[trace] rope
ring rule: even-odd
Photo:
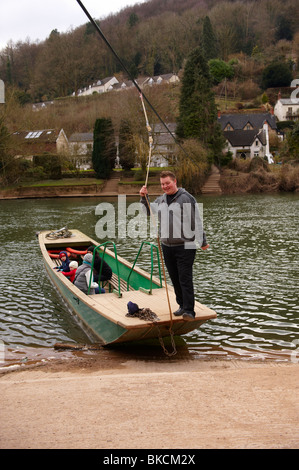
[[[168,132],[172,137],[176,143],[182,150],[188,158],[190,158],[185,150],[165,123],[156,110],[152,105],[148,99],[142,92],[139,86],[130,72],[106,38],[98,24],[96,23],[80,0],[77,0],[77,2],[82,9],[101,37],[119,63],[141,95],[144,98],[151,109]],[[166,278],[161,247],[159,237],[157,232],[158,245],[161,258],[163,271],[165,282],[165,286],[167,294],[167,298],[170,312],[170,334],[172,327],[172,315],[169,298],[167,287]],[[146,180],[146,186],[147,186],[149,170],[149,165],[151,156],[152,142],[151,140],[150,144],[150,148],[148,166]],[[145,107],[142,98],[143,108],[145,113],[147,124],[149,128]],[[152,216],[152,214],[148,198],[146,198],[149,209]]]
[[[156,223],[150,204],[149,199],[147,194],[146,199],[147,205],[156,231],[157,237],[158,248],[160,255],[161,262],[164,280],[165,282],[165,288],[169,310],[170,316],[170,326],[169,330],[172,342],[173,348],[173,352],[169,353],[166,349],[163,342],[158,325],[157,326],[159,335],[159,339],[164,351],[170,356],[176,354],[176,350],[173,335],[172,325],[173,325],[172,311],[169,296],[166,278],[166,274],[164,264],[163,255],[161,247],[160,240]],[[149,135],[149,153],[147,167],[147,172],[145,182],[145,186],[147,186],[151,157],[151,152],[152,148],[153,140],[151,133],[151,127],[150,127],[144,102],[142,93],[140,93],[140,96],[145,117],[146,125]]]
[[[146,122],[146,126],[149,136],[149,153],[147,167],[146,177],[145,182],[145,186],[147,186],[149,173],[150,164],[151,160],[151,156],[153,144],[153,139],[151,134],[152,130],[149,124],[148,118],[146,110],[143,99],[143,95],[144,94],[140,93],[140,96],[143,109],[145,117]]]
[[[46,238],[53,239],[64,238],[68,238],[72,236],[72,232],[67,229],[69,228],[65,227],[63,228],[55,231],[49,232],[51,233],[46,234]]]

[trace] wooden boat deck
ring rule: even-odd
[[[94,240],[75,229],[71,229],[72,236],[67,238],[58,238],[56,239],[52,238],[48,238],[46,235],[50,233],[50,231],[44,231],[39,233],[40,244],[48,247],[63,246],[65,247],[70,246],[74,247],[84,245],[88,246],[92,244]]]
[[[141,291],[132,291],[122,292],[121,299],[114,294],[95,294],[88,297],[93,300],[95,308],[101,311],[103,310],[102,315],[108,316],[120,325],[126,328],[137,328],[143,325],[152,324],[152,321],[148,321],[134,317],[129,317],[125,315],[128,313],[127,304],[130,301],[137,304],[141,308],[150,308],[156,314],[159,319],[158,324],[166,323],[170,321],[170,314],[167,296],[165,287],[160,289],[154,289],[151,294],[147,294]],[[204,321],[216,317],[215,312],[196,301],[195,309],[196,319]],[[172,312],[178,308],[172,287],[168,286],[168,293]],[[173,323],[182,321],[182,317],[176,317],[172,315]]]

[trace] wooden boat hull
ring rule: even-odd
[[[161,337],[169,336],[171,328],[174,335],[182,335],[200,327],[207,320],[215,318],[217,313],[197,302],[195,307],[196,317],[193,321],[186,321],[179,317],[170,317],[169,308],[165,286],[160,287],[160,282],[157,278],[153,278],[153,287],[151,295],[137,289],[122,292],[120,297],[114,293],[87,295],[82,292],[62,274],[53,269],[55,264],[47,251],[58,246],[62,251],[68,247],[97,246],[97,242],[78,231],[72,230],[74,237],[61,240],[47,240],[46,236],[49,232],[39,232],[39,241],[46,270],[52,282],[68,306],[76,315],[83,330],[95,340],[105,345],[124,342],[129,342]],[[130,300],[135,303],[141,308],[149,307],[160,319],[156,322],[149,321],[127,316],[127,304]],[[122,258],[115,259],[114,253],[107,249],[105,253],[105,259],[115,272],[115,265],[117,261],[120,267],[119,271],[127,277],[132,265]],[[134,267],[134,276],[132,276],[132,284],[142,284],[141,288],[150,284],[150,275],[139,268]],[[168,294],[170,300],[172,311],[177,309],[174,292],[172,286],[167,286]]]

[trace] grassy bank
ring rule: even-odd
[[[291,192],[299,192],[299,166],[285,165],[271,165],[261,166],[251,169],[247,162],[237,162],[230,168],[222,169],[220,183],[223,194],[259,193],[268,192],[276,192],[280,191]]]
[[[86,186],[98,184],[96,185],[102,185],[105,181],[101,179],[91,178],[87,179],[77,178],[62,178],[64,179],[56,180],[47,180],[39,181],[28,183],[23,183],[22,186],[25,187],[41,187],[68,186]]]

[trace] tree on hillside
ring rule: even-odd
[[[1,186],[9,184],[14,183],[19,179],[21,173],[20,168],[20,160],[14,157],[19,150],[18,146],[12,136],[8,130],[6,123],[6,118],[5,114],[1,114],[0,117],[0,180]]]
[[[185,66],[182,84],[179,107],[179,113],[177,129],[177,133],[178,137],[183,139],[190,138],[194,138],[200,141],[209,151],[212,156],[220,156],[223,145],[223,138],[217,122],[217,110],[213,93],[211,89],[212,83],[207,62],[203,56],[199,47],[191,52],[188,58]]]
[[[94,130],[94,142],[92,156],[93,167],[96,173],[98,178],[102,178],[106,179],[108,178],[113,167],[116,155],[115,142],[114,137],[114,133],[112,124],[111,119],[101,118],[96,120]]]
[[[292,25],[290,20],[284,16],[280,15],[279,15],[276,22],[275,39],[278,41],[282,39],[285,39],[289,41],[292,41],[293,37],[293,30]]]
[[[210,73],[215,84],[218,84],[225,79],[229,79],[233,78],[234,74],[234,69],[232,65],[223,61],[220,59],[211,59],[208,63]]]
[[[204,19],[203,24],[203,28],[201,42],[201,48],[202,52],[208,62],[211,59],[215,59],[217,56],[218,51],[217,46],[217,40],[213,30],[211,22],[209,17],[207,15]]]
[[[283,62],[276,62],[271,64],[270,64],[265,68],[263,72],[262,83],[262,88],[265,89],[273,87],[281,87],[290,86],[292,79],[292,73],[290,67],[287,63]]]

